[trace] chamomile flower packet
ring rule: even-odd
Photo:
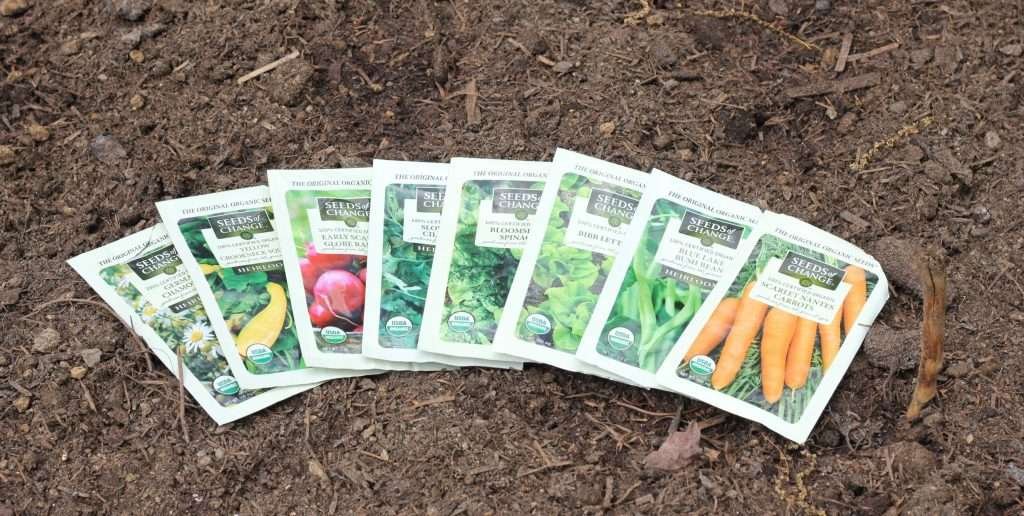
[[[492,346],[498,322],[530,230],[536,221],[535,216],[543,187],[551,164],[547,162],[462,158],[453,158],[445,194],[445,204],[442,210],[440,227],[426,299],[419,349],[447,355],[498,360],[518,360],[512,357],[494,352]]]
[[[184,387],[211,418],[218,424],[225,424],[259,411],[271,405],[315,386],[307,385],[250,390],[240,388],[215,336],[210,323],[191,278],[185,269],[163,225],[159,224],[68,260],[69,264],[112,309],[131,330],[138,334],[165,367],[177,376],[180,350]]]
[[[657,387],[656,374],[666,356],[712,289],[723,277],[724,270],[734,259],[741,243],[749,236],[761,217],[759,208],[705,189],[658,170],[653,170],[647,188],[640,202],[624,243],[600,295],[577,354],[584,361],[648,387]]]
[[[159,202],[156,206],[185,268],[192,277],[225,356],[239,384],[246,389],[308,384],[331,379],[379,373],[375,370],[348,371],[307,367],[298,342],[295,320],[289,307],[287,282],[268,187],[259,186]]]
[[[293,315],[302,354],[308,366],[360,370],[437,370],[440,365],[382,361],[366,357],[362,352],[367,243],[369,228],[370,187],[374,170],[366,168],[318,170],[268,170],[268,181],[274,213],[287,214],[288,222],[277,226]]]
[[[658,371],[657,380],[665,388],[701,400],[729,412],[757,422],[797,443],[805,441],[851,362],[869,328],[888,298],[888,282],[877,261],[850,243],[793,217],[766,212],[751,236],[741,244],[735,259],[722,276],[728,280],[718,282],[688,325]]]
[[[372,192],[370,206],[363,347],[364,355],[377,359],[404,362],[427,362],[458,366],[482,366],[508,368],[521,368],[521,362],[499,361],[441,355],[421,350],[418,346],[423,330],[423,316],[433,263],[449,171],[449,164],[380,160],[374,160]]]
[[[571,371],[596,375],[627,383],[632,382],[582,361],[575,355],[597,300],[622,244],[648,179],[646,173],[562,149],[557,149],[533,224],[506,302],[494,341],[494,351],[548,364]]]

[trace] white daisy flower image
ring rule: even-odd
[[[186,329],[182,337],[182,343],[186,346],[186,350],[191,353],[196,352],[203,344],[212,339],[212,330],[208,325],[201,323],[195,323]]]

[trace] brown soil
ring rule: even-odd
[[[217,2],[162,1],[141,14],[130,9],[150,1],[27,0],[32,8],[0,22],[0,231],[0,514],[175,513],[309,514],[314,513],[720,513],[995,514],[1021,511],[1024,467],[1021,247],[1024,148],[1019,125],[1024,108],[1023,8],[1012,2],[838,2],[829,13],[814,12],[811,0],[753,2],[758,15],[829,50],[826,58],[745,19],[696,17],[661,0],[653,15],[632,26],[623,22],[642,2],[285,0]],[[472,370],[333,382],[234,425],[219,429],[194,405],[185,412],[191,442],[185,442],[177,420],[177,382],[162,368],[150,370],[122,325],[94,306],[62,303],[35,310],[52,299],[93,295],[62,261],[155,222],[157,200],[257,184],[268,167],[338,167],[376,158],[443,160],[455,155],[547,159],[557,144],[643,169],[654,165],[729,194],[808,220],[868,248],[884,236],[929,243],[945,251],[957,297],[948,315],[948,366],[924,421],[910,426],[901,420],[913,386],[914,370],[887,371],[861,353],[805,447],[795,446],[756,425],[732,416],[704,431],[704,456],[670,476],[644,470],[643,458],[662,441],[680,402],[683,425],[720,414],[707,405],[538,366],[519,372]],[[917,327],[922,305],[911,287],[898,284],[880,319],[896,331]],[[788,88],[879,72],[877,86],[790,100]],[[844,32],[852,32],[854,55],[898,41],[900,48],[851,62],[840,75],[830,69]],[[860,153],[928,115],[933,124],[878,151],[863,172],[849,169]],[[239,87],[234,79],[295,49],[302,57]],[[102,360],[80,381],[68,377],[86,347],[102,349]],[[34,336],[48,327],[60,334],[57,350],[33,352]],[[465,87],[476,79],[480,121],[467,120]],[[125,150],[90,149],[90,141],[110,134]],[[451,394],[457,401],[415,405]],[[710,10],[734,5],[698,2]]]

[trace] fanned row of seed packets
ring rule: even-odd
[[[233,421],[331,379],[376,374],[391,370],[424,371],[473,366],[520,369],[524,362],[537,362],[641,387],[677,392],[757,422],[792,440],[805,441],[888,296],[887,281],[877,262],[856,246],[797,219],[759,209],[656,170],[645,173],[558,148],[552,163],[456,158],[448,164],[375,160],[371,169],[269,170],[267,185],[156,203],[163,223],[71,259],[69,263],[149,346],[171,372],[183,371],[185,387],[218,424]]]

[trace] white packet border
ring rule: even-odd
[[[652,169],[647,189],[641,199],[621,251],[609,273],[576,355],[583,361],[649,388],[661,388],[655,373],[609,358],[597,352],[597,344],[619,294],[623,282],[643,237],[654,205],[663,199],[685,208],[689,208],[720,219],[750,227],[752,231],[733,252],[738,254],[743,248],[742,243],[752,238],[763,211],[754,206],[704,188],[657,169]],[[726,274],[732,261],[725,266],[724,275],[716,284],[728,280],[730,284],[732,279]],[[696,203],[705,203],[714,207],[713,211]],[[696,314],[688,324],[693,325]]]
[[[744,243],[736,258],[723,277],[731,279],[717,284],[658,371],[657,380],[665,389],[698,399],[733,414],[758,423],[790,440],[800,444],[805,442],[848,369],[870,327],[890,296],[888,281],[878,262],[858,247],[794,217],[766,211],[761,223]],[[778,233],[777,229],[807,239],[797,244],[859,266],[876,275],[878,281],[850,333],[845,336],[837,356],[822,379],[797,423],[788,423],[777,416],[731,396],[678,377],[675,371],[692,342],[728,290],[758,241],[765,235],[773,235],[783,240],[793,241]]]
[[[171,244],[163,224],[158,224],[71,258],[67,262],[113,310],[129,330],[140,336],[153,353],[174,377],[178,377],[178,356],[157,333],[137,315],[131,307],[99,274],[102,269],[99,265],[101,261],[127,252],[140,246],[158,245],[163,241]],[[312,384],[274,388],[230,406],[223,406],[214,398],[188,367],[183,366],[184,379],[179,378],[191,396],[219,426],[245,417],[316,386]],[[111,264],[123,263],[112,260]]]
[[[207,216],[249,208],[270,207],[269,189],[264,185],[157,202],[156,207],[171,239],[178,252],[183,264],[192,278],[225,356],[240,386],[246,389],[254,389],[314,383],[334,379],[368,375],[383,372],[374,370],[352,371],[333,370],[307,367],[278,373],[256,374],[249,372],[238,355],[233,337],[228,329],[213,293],[196,259],[192,254],[178,226],[178,222],[185,217]],[[274,223],[275,231],[282,223],[276,219]],[[196,210],[185,215],[186,208]]]
[[[488,346],[444,341],[441,336],[442,315],[451,267],[454,246],[462,204],[461,194],[465,182],[477,180],[496,180],[546,182],[551,164],[547,162],[455,157],[451,159],[444,206],[442,210],[440,231],[438,235],[437,248],[448,252],[435,253],[423,317],[423,325],[418,347],[426,351],[451,356],[506,361],[519,361],[522,359],[492,351],[493,345]],[[536,214],[531,217],[534,225],[538,220]],[[500,172],[512,172],[503,176]]]
[[[564,175],[571,172],[599,181],[633,189],[643,193],[646,189],[649,174],[640,171],[561,148],[557,148],[552,161],[551,170],[543,191],[533,225],[516,274],[513,281],[494,340],[494,351],[531,361],[540,362],[573,372],[588,374],[623,383],[635,385],[632,381],[591,365],[581,360],[574,354],[547,348],[519,338],[515,330],[541,249],[549,220]],[[583,170],[576,170],[577,165],[601,172],[600,176]]]
[[[330,353],[321,351],[317,346],[312,325],[306,305],[306,295],[299,265],[299,259],[294,247],[292,226],[290,221],[286,192],[307,190],[324,191],[350,189],[364,189],[370,192],[374,175],[372,167],[341,169],[289,169],[267,170],[267,177],[274,214],[281,214],[279,220],[289,222],[275,226],[281,245],[293,318],[297,325],[297,334],[303,356],[307,364],[312,367],[357,370],[410,370],[421,371],[442,369],[443,365],[417,364],[384,361],[367,357],[363,354]],[[296,184],[295,181],[337,182],[334,184],[310,186]],[[366,184],[352,184],[362,181]]]
[[[373,163],[374,179],[372,185],[371,194],[367,264],[366,299],[364,305],[364,329],[363,354],[368,357],[389,361],[441,364],[452,366],[476,366],[500,368],[521,369],[522,362],[497,361],[442,355],[420,350],[418,341],[415,349],[386,348],[379,344],[380,312],[384,239],[383,234],[386,187],[394,183],[447,187],[450,165],[446,163],[383,160],[375,159]],[[450,255],[450,251],[435,245],[434,260],[440,252]],[[398,175],[408,176],[398,181]],[[423,326],[421,317],[421,335]],[[432,264],[431,277],[434,272]]]

